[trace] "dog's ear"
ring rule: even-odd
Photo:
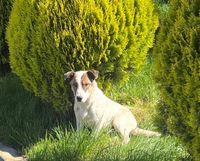
[[[70,71],[64,74],[64,80],[71,81],[73,78],[75,74],[75,72],[74,71]]]
[[[89,78],[91,82],[96,79],[98,78],[99,72],[100,71],[94,70],[91,70],[87,71],[88,78]]]

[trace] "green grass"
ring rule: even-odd
[[[41,101],[41,100],[25,90],[15,75],[10,74],[0,79],[0,140],[17,148],[20,150],[24,149],[23,153],[28,157],[30,161],[65,161],[69,160],[73,161],[82,161],[89,160],[94,161],[98,160],[102,161],[106,160],[149,161],[189,161],[189,156],[184,148],[175,137],[171,136],[154,137],[150,138],[139,136],[133,136],[130,143],[127,145],[121,145],[122,139],[112,130],[103,132],[98,136],[94,136],[89,130],[84,130],[79,133],[76,133],[72,126],[69,129],[69,117],[74,118],[72,114],[59,114],[49,105]],[[157,130],[153,123],[153,119],[155,112],[155,107],[159,99],[159,93],[151,75],[152,71],[152,65],[151,61],[148,61],[143,70],[139,75],[132,74],[130,80],[122,87],[113,86],[113,90],[109,92],[108,96],[119,102],[130,106],[139,123],[139,126],[146,129]]]
[[[159,138],[155,137],[150,138],[139,136],[132,137],[131,142],[127,145],[122,145],[120,139],[116,138],[115,134],[109,134],[105,132],[101,133],[98,137],[95,137],[86,130],[79,133],[74,132],[73,130],[69,131],[60,129],[56,129],[53,134],[49,134],[46,138],[42,140],[26,151],[31,161],[80,161],[90,160],[93,161],[112,161],[116,160],[121,161],[121,160],[134,161],[177,161],[188,157],[188,155],[184,149],[174,137],[167,136]]]
[[[158,102],[160,98],[160,96],[155,82],[153,79],[152,72],[153,68],[152,61],[153,60],[149,59],[144,66],[142,71],[138,74],[136,74],[132,73],[129,80],[127,81],[125,85],[121,87],[117,86],[113,86],[112,91],[108,92],[108,96],[120,103],[126,105],[130,106],[137,119],[138,122],[141,123],[146,124],[144,123],[148,122],[152,123],[155,115],[156,113],[155,107]]]
[[[126,83],[126,84],[121,87],[117,86],[113,86],[112,91],[109,92],[109,96],[121,103],[124,104],[129,105],[133,105],[139,101],[143,102],[147,102],[152,104],[155,105],[159,99],[159,94],[155,83],[152,77],[152,68],[153,68],[151,60],[148,60],[143,68],[143,70],[138,74],[136,74],[132,73],[129,80]]]

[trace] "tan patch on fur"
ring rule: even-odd
[[[81,80],[82,87],[85,91],[91,87],[92,83],[88,77],[86,73],[82,75]]]

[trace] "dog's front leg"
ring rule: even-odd
[[[74,106],[74,109],[76,121],[76,130],[77,132],[80,131],[80,130],[82,126],[82,122],[80,117],[76,106]]]
[[[76,119],[76,131],[79,132],[82,126],[82,124],[80,120],[78,119]]]
[[[79,132],[82,127],[82,121],[80,117],[79,117],[77,113],[75,113],[76,119],[76,131]]]

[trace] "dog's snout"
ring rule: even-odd
[[[76,97],[78,102],[81,102],[82,101],[82,97],[78,96]]]

